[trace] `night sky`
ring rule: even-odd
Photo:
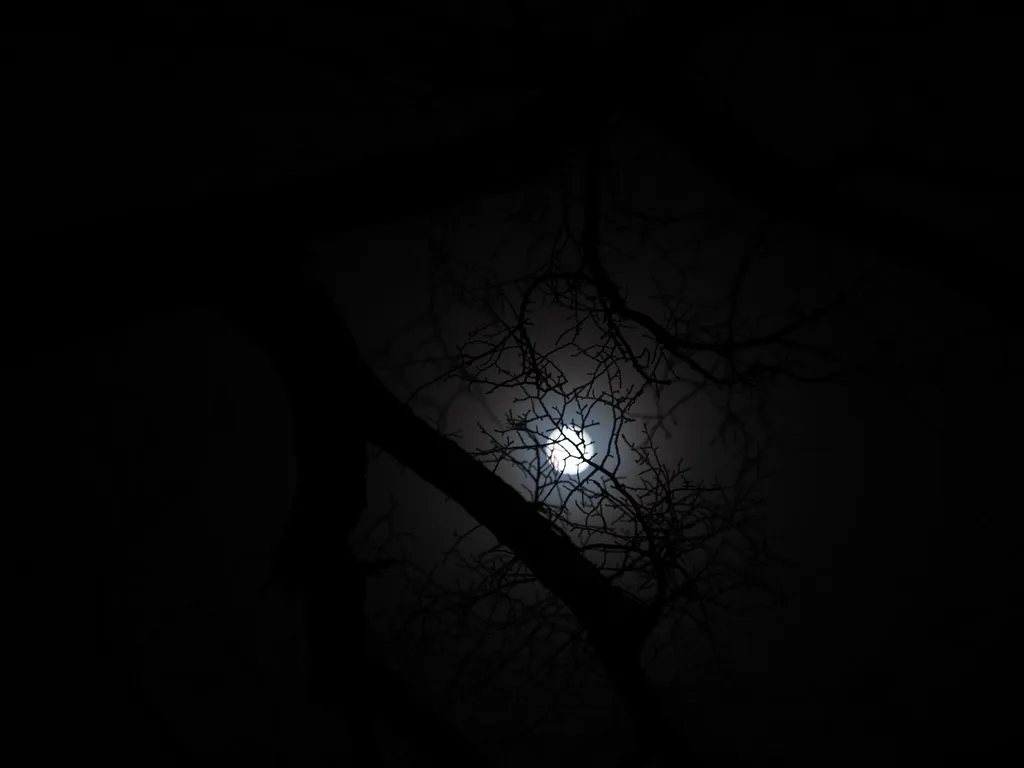
[[[631,717],[569,609],[530,579],[501,592],[551,613],[510,618],[486,633],[459,612],[461,591],[482,573],[462,566],[498,543],[425,470],[458,458],[402,456],[399,407],[365,384],[367,370],[423,424],[452,438],[462,457],[493,468],[492,440],[530,387],[493,387],[443,375],[454,350],[480,350],[488,322],[510,322],[526,282],[546,269],[572,271],[585,260],[593,137],[600,134],[600,261],[631,307],[667,327],[670,307],[692,308],[691,328],[737,316],[746,334],[761,336],[826,303],[837,305],[794,337],[803,347],[766,346],[759,362],[823,382],[784,376],[731,404],[748,442],[722,428],[724,387],[712,384],[662,416],[693,389],[678,362],[658,397],[648,383],[619,423],[614,402],[644,378],[620,355],[618,379],[590,375],[610,337],[603,309],[574,321],[573,299],[592,294],[562,279],[530,305],[529,338],[574,386],[595,382],[597,462],[623,457],[619,478],[639,482],[626,446],[649,432],[663,462],[708,485],[735,475],[742,451],[760,447],[760,530],[779,558],[752,571],[774,585],[772,602],[746,587],[712,616],[713,638],[691,623],[661,620],[639,655],[677,744],[657,764],[821,764],[867,759],[932,760],[996,752],[1011,741],[1020,679],[1017,585],[1020,334],[1018,329],[1020,121],[1011,108],[1014,25],[923,3],[903,19],[860,3],[826,18],[728,10],[699,12],[678,28],[641,2],[581,16],[570,2],[377,10],[372,14],[261,9],[215,19],[160,11],[115,28],[23,21],[4,78],[4,379],[8,386],[5,565],[6,691],[14,702],[10,748],[38,759],[95,758],[117,765],[418,765],[446,763],[614,766],[632,747]],[[364,617],[325,623],[346,637],[328,673],[311,661],[309,601],[334,599],[327,573],[353,581],[350,553],[389,561],[366,579]],[[354,344],[342,350],[332,330],[292,345],[307,307],[288,290],[300,273],[331,302]],[[294,523],[301,483],[359,515],[351,535],[336,522]],[[507,382],[525,370],[516,337],[486,373]],[[539,479],[504,461],[493,473],[528,499]],[[315,575],[306,594],[280,578],[283,561]],[[555,525],[578,547],[576,493]],[[660,346],[632,325],[621,337],[653,356]],[[297,458],[299,421],[320,452]],[[635,577],[616,583],[649,599]],[[320,696],[318,680],[346,680]]]

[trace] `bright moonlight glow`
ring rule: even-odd
[[[594,443],[586,431],[575,426],[571,425],[554,430],[548,437],[550,443],[547,447],[547,454],[549,461],[556,471],[571,474],[577,474],[587,466],[586,462],[594,456]]]

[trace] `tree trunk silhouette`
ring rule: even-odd
[[[347,540],[366,503],[366,444],[370,440],[454,501],[507,546],[576,614],[637,728],[639,763],[658,751],[670,730],[639,664],[640,647],[657,618],[617,588],[514,489],[417,416],[378,379],[362,357],[331,300],[307,275],[311,243],[343,233],[439,209],[465,199],[515,188],[552,171],[590,135],[598,94],[610,111],[633,112],[659,126],[685,153],[739,197],[771,216],[797,222],[822,238],[865,246],[899,264],[934,273],[1012,321],[1020,270],[1000,256],[1020,237],[997,215],[965,227],[923,222],[850,187],[850,171],[873,161],[883,170],[907,170],[879,147],[832,169],[809,169],[757,143],[699,80],[671,70],[680,45],[667,34],[650,40],[643,30],[613,57],[577,56],[515,117],[462,137],[280,178],[257,177],[238,167],[232,183],[182,207],[124,209],[113,216],[102,214],[83,201],[79,211],[47,211],[53,223],[45,232],[5,231],[0,299],[5,329],[5,360],[11,367],[27,366],[87,337],[143,321],[184,305],[209,308],[270,353],[285,383],[292,411],[298,484],[276,575],[303,599],[312,665],[312,695],[318,706],[349,726],[364,761],[388,692],[409,720],[418,712],[431,727],[416,726],[423,741],[445,724],[429,718],[396,678],[368,661],[363,648],[365,573],[353,559]],[[1000,197],[1006,213],[1020,193],[1009,181],[989,178],[989,197]],[[963,193],[974,177],[951,171],[944,179]],[[534,66],[530,78],[543,82],[546,68]],[[521,76],[504,71],[504,80],[519,85]],[[465,763],[480,760],[465,746]]]

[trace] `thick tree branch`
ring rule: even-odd
[[[418,418],[407,405],[389,391],[362,359],[332,300],[308,279],[294,273],[290,280],[277,280],[265,299],[279,307],[276,323],[267,324],[263,317],[247,326],[252,337],[272,349],[293,397],[317,406],[305,415],[301,404],[296,417],[317,421],[310,429],[317,449],[307,451],[299,479],[313,475],[318,503],[335,500],[334,523],[323,506],[312,511],[317,523],[304,540],[320,542],[304,555],[336,561],[341,556],[339,538],[353,524],[361,499],[337,479],[346,463],[356,459],[338,454],[354,438],[365,436],[459,504],[515,553],[540,581],[567,605],[584,627],[610,679],[642,733],[661,719],[639,661],[641,648],[657,616],[609,582],[569,539],[560,533],[522,496],[458,445]],[[313,565],[312,583],[320,590],[336,576],[338,567],[327,562]],[[245,306],[229,309],[240,325],[249,323]],[[337,628],[327,634],[338,636]]]
[[[624,621],[629,624],[633,642],[640,643],[646,633],[641,630],[648,622],[645,610],[620,590],[612,586],[596,567],[587,560],[571,542],[539,514],[535,506],[450,439],[442,435],[417,417],[408,406],[387,390],[357,356],[353,344],[349,341],[347,358],[357,367],[362,400],[360,405],[372,418],[367,437],[455,501],[513,551],[544,585],[561,598],[591,631],[607,630]]]

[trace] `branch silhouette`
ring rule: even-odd
[[[653,474],[633,487],[606,471],[607,489],[588,510],[596,521],[603,505],[628,511],[641,521],[641,535],[621,545],[626,553],[646,555],[635,570],[651,577],[656,597],[646,606],[613,582],[615,576],[587,556],[612,545],[573,542],[543,499],[528,499],[489,469],[487,461],[510,460],[510,451],[473,454],[422,420],[374,374],[332,302],[304,272],[312,261],[309,246],[319,240],[527,183],[564,164],[568,151],[593,137],[594,95],[607,90],[608,112],[632,111],[663,127],[667,136],[713,176],[777,220],[797,220],[825,239],[868,246],[891,260],[958,280],[977,297],[999,296],[1001,312],[1013,313],[1017,273],[985,250],[996,238],[985,230],[927,225],[850,187],[850,167],[809,170],[757,143],[696,76],[672,74],[671,63],[650,51],[675,47],[648,43],[642,56],[587,57],[560,72],[513,116],[456,138],[336,166],[267,179],[234,167],[225,186],[179,207],[127,209],[105,216],[84,201],[78,212],[53,212],[48,232],[5,231],[2,293],[7,361],[19,366],[92,335],[135,324],[185,305],[209,309],[273,355],[292,403],[300,484],[276,575],[305,598],[319,702],[368,735],[372,719],[358,705],[379,686],[410,702],[386,670],[361,664],[367,571],[340,542],[345,542],[365,504],[366,442],[373,442],[461,506],[578,619],[651,753],[669,729],[640,663],[640,648],[666,607],[702,593],[673,565],[684,545],[703,542],[669,523],[690,488],[671,485],[675,473],[654,455],[644,456]],[[515,376],[475,378],[488,355],[460,356],[461,380],[498,387],[553,388],[558,375],[531,339],[526,318],[533,293],[556,284],[583,314],[600,319],[616,354],[652,385],[666,384],[662,352],[690,367],[705,385],[755,385],[777,369],[741,358],[740,352],[781,343],[833,310],[825,303],[767,334],[736,335],[731,311],[725,335],[687,334],[632,304],[600,248],[605,211],[599,144],[590,157],[580,264],[532,276],[518,306],[518,319],[493,346],[517,345],[525,363]],[[630,344],[629,325],[649,332],[658,351],[647,359]],[[510,424],[508,430],[543,438],[537,412]],[[686,114],[669,105],[663,92],[686,84]],[[502,569],[488,586],[499,591],[522,573]],[[565,86],[585,68],[588,83],[578,89]],[[712,509],[723,517],[743,507],[735,502]],[[546,68],[533,66],[531,81],[542,81]],[[704,364],[705,356],[724,361],[724,369]],[[660,504],[669,513],[660,519],[649,513]],[[967,255],[987,269],[963,267]],[[899,163],[878,153],[883,169]]]

